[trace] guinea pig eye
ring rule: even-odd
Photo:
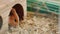
[[[14,19],[15,21],[16,23],[16,19]]]

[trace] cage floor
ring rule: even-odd
[[[52,16],[51,18],[45,15],[40,14],[39,13],[36,17],[33,12],[28,12],[27,14],[27,18],[24,19],[27,19],[21,22],[20,23],[20,27],[19,34],[57,34],[57,29],[58,31],[57,25],[58,27],[57,23],[58,25],[58,21],[56,16]],[[14,32],[12,32],[12,34],[17,34]],[[16,32],[18,32],[17,30]],[[18,29],[18,28],[17,27],[17,29]]]

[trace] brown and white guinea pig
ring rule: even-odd
[[[13,6],[11,11],[9,15],[9,25],[12,26],[16,27],[18,24],[18,22],[24,20],[24,11],[22,5],[18,4],[17,4]],[[19,24],[20,24],[20,23],[19,22]]]
[[[19,20],[18,14],[17,14],[15,9],[13,7],[9,15],[9,26],[15,27],[18,26]]]

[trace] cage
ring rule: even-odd
[[[59,34],[57,33],[58,32],[58,15],[60,15],[60,2],[59,2],[60,0],[27,0],[27,7],[28,8],[27,10],[29,15],[33,15],[34,20],[35,19],[36,23],[39,26],[39,28],[37,29],[39,31],[38,33],[36,32],[37,34]],[[48,20],[51,19],[50,21],[45,21],[46,19]],[[46,26],[46,28],[44,28],[45,27],[45,22],[47,26]],[[56,21],[53,20],[53,19],[56,19]],[[49,30],[49,27],[50,27],[51,29]],[[55,25],[52,25],[54,23]],[[56,29],[55,29],[55,26],[56,26]],[[54,21],[53,23],[52,21]],[[37,23],[39,23],[39,25]],[[50,23],[50,25],[48,23]],[[32,17],[30,18],[31,19]],[[41,29],[39,30],[39,29]],[[46,29],[48,29],[46,30]],[[42,30],[40,31],[40,30]],[[52,21],[51,20],[52,20]],[[41,22],[42,21],[42,22]],[[42,24],[42,25],[41,24]],[[41,26],[40,25],[41,25]],[[49,26],[48,26],[49,25]],[[50,26],[51,26],[51,27]],[[41,28],[40,27],[41,27]],[[43,27],[43,28],[42,27]],[[48,33],[49,32],[49,33]],[[31,34],[32,34],[32,33]]]

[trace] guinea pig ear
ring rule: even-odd
[[[0,30],[1,30],[3,23],[2,17],[0,15]]]
[[[13,7],[12,10],[13,13],[16,12],[16,11]]]

